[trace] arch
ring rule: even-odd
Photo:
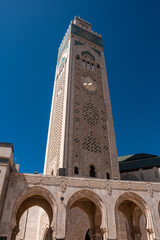
[[[90,51],[86,50],[87,51],[82,51],[81,54],[82,56],[89,55],[94,62],[95,58],[91,53]]]
[[[92,58],[92,62],[94,62],[96,67],[96,63],[99,63],[102,67],[102,65],[103,59],[100,55],[95,52],[95,50],[90,47],[86,45],[79,45],[77,49],[76,47],[76,54],[80,54],[79,55],[83,57],[81,58],[85,58],[86,56],[90,57],[91,60]],[[90,52],[93,57],[94,55],[95,60],[94,60],[93,59],[90,55],[86,54],[85,56],[85,54],[82,56],[82,52]]]
[[[96,193],[88,189],[84,189],[86,190],[80,190],[76,192],[72,195],[68,201],[67,206],[68,209],[71,208],[74,203],[75,202],[80,199],[83,198],[87,198],[91,201],[102,210],[105,208],[102,200]]]
[[[142,197],[135,193],[131,192],[126,192],[121,195],[118,198],[115,205],[115,213],[116,215],[118,211],[121,211],[126,217],[129,223],[130,227],[129,233],[127,234],[132,234],[136,235],[137,239],[139,239],[141,235],[141,232],[139,223],[141,215],[142,215],[143,213],[146,220],[145,227],[146,233],[146,237],[148,234],[148,239],[150,239],[149,235],[153,233],[153,225],[151,215],[148,207],[145,201]]]
[[[138,194],[131,192],[126,192],[124,193],[118,197],[118,198],[115,205],[115,210],[117,210],[119,206],[123,201],[128,200],[132,201],[133,202],[137,205],[138,205],[142,212],[147,213],[148,213],[149,210],[146,203],[143,198],[138,195]]]
[[[86,238],[85,237],[89,227],[90,228],[89,235],[91,236],[95,236],[93,235],[98,234],[101,238],[98,239],[102,239],[102,228],[104,227],[104,223],[106,220],[106,213],[104,205],[102,201],[98,195],[94,192],[90,190],[86,189],[74,193],[70,198],[67,203],[67,209],[66,207],[68,217],[70,218],[73,223],[73,224],[68,225],[66,221],[66,234],[67,240],[70,239],[70,233],[73,232],[73,226],[74,224],[77,220],[76,216],[78,216],[82,214],[82,212],[84,212],[86,217],[87,223],[83,229],[83,231],[79,230],[78,234],[80,234],[79,237],[84,238]],[[73,211],[77,211],[77,213],[74,218],[74,220],[73,221],[72,215]],[[80,224],[79,229],[83,228]],[[83,235],[85,236],[80,236]]]
[[[19,222],[22,215],[27,209],[34,206],[38,206],[44,209],[46,212],[49,218],[50,227],[53,228],[54,225],[55,227],[55,220],[53,217],[55,214],[56,216],[57,206],[53,196],[48,190],[43,187],[37,186],[33,186],[35,187],[31,187],[23,191],[16,200],[13,208],[12,219],[11,223],[12,235],[16,236],[16,235],[19,231]],[[15,237],[11,238],[14,239],[14,238]]]

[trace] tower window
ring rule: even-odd
[[[91,67],[92,71],[95,71],[95,68],[93,63],[92,62]]]
[[[110,179],[110,174],[108,173],[106,173],[106,178],[109,179]]]
[[[79,172],[78,167],[74,167],[74,174],[79,174]]]
[[[95,167],[92,165],[90,167],[90,177],[96,177]]]
[[[79,54],[78,56],[77,54],[76,59],[78,59],[79,61],[80,58]]]
[[[91,70],[90,69],[90,63],[87,62],[87,69]]]
[[[86,67],[86,63],[84,59],[82,61],[82,66],[85,67]]]
[[[100,66],[101,65],[97,64],[97,68],[100,68]]]

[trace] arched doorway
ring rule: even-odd
[[[16,237],[20,230],[20,224],[22,217],[23,219],[24,214],[28,214],[32,209],[32,211],[38,208],[42,209],[41,210],[38,215],[36,215],[31,218],[30,217],[31,223],[26,217],[26,222],[24,227],[25,229],[28,224],[32,225],[35,221],[35,217],[39,217],[39,221],[37,221],[37,225],[36,227],[40,230],[43,224],[43,229],[44,227],[42,220],[42,215],[46,216],[48,220],[48,225],[44,225],[47,227],[44,230],[43,234],[41,233],[42,236],[38,239],[47,240],[51,240],[53,235],[53,224],[54,226],[53,219],[53,214],[55,210],[53,199],[53,197],[47,190],[42,187],[33,187],[28,189],[21,194],[17,200],[14,207],[12,222],[12,231],[11,240],[16,240]],[[25,239],[24,236],[23,239]]]
[[[83,190],[85,191],[80,191],[74,194],[70,199],[67,206],[67,213],[66,234],[66,240],[68,240],[72,239],[77,240],[81,239],[88,240],[92,239],[93,240],[102,240],[101,226],[102,222],[102,214],[100,201],[96,195],[97,194],[95,194],[88,190]]]
[[[120,239],[127,240],[145,240],[150,239],[150,234],[148,230],[149,228],[147,221],[148,216],[149,212],[146,205],[144,201],[141,197],[136,194],[132,193],[125,193],[121,195],[117,201],[116,206],[116,210],[117,234],[117,240],[122,240]]]

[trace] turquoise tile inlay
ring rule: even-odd
[[[65,62],[65,57],[63,57],[60,64],[59,69],[60,69],[63,62],[64,60]]]
[[[57,64],[58,67],[60,63],[60,59]]]
[[[72,33],[85,39],[89,41],[102,47],[103,47],[102,38],[92,33],[87,31],[87,30],[81,28],[73,24],[71,26],[71,33]]]
[[[81,53],[83,57],[86,53],[87,54],[91,56],[94,61],[95,59],[95,57],[88,51],[84,51],[82,52]]]
[[[67,48],[68,49],[69,44],[67,42],[66,48],[65,46],[64,52]]]
[[[94,48],[91,48],[98,54],[101,58],[101,52],[98,50]]]
[[[85,45],[85,44],[76,40],[75,41],[75,46],[80,45]]]
[[[69,36],[71,32],[71,26],[70,24],[69,28],[68,28],[63,40],[62,41],[61,45],[60,45],[58,53],[58,60],[59,58],[59,57],[61,54],[64,48],[64,47],[66,44],[68,40]]]
[[[70,35],[72,33],[85,39],[93,43],[102,47],[103,47],[102,38],[96,35],[95,34],[88,31],[77,26],[72,23],[69,27],[65,35],[59,48],[58,55],[58,60],[61,54],[64,49],[64,46],[65,48],[66,49],[68,48],[68,43],[67,45],[66,44]],[[78,42],[80,46],[84,44],[77,41],[77,42],[76,42],[75,40],[75,46],[77,43]],[[101,54],[100,53],[99,51],[95,49],[94,48],[94,52],[96,50],[97,54]],[[65,47],[65,45],[67,46]]]

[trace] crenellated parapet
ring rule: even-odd
[[[83,38],[90,42],[91,42],[103,48],[102,38],[101,34],[99,34],[91,29],[91,24],[85,21],[79,17],[75,17],[73,21],[72,20],[67,30],[61,43],[58,51],[58,55],[57,62],[58,62],[61,55],[61,54],[65,48],[69,38],[71,35],[72,34]]]

